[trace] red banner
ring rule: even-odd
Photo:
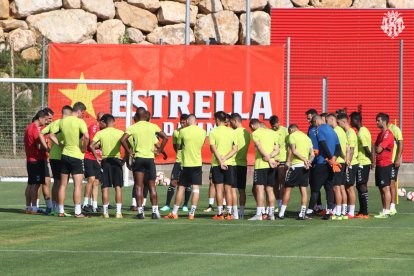
[[[208,132],[214,127],[213,113],[222,110],[228,113],[237,112],[243,116],[243,124],[247,129],[249,120],[253,118],[267,119],[275,113],[282,121],[284,117],[284,46],[182,46],[100,45],[77,45],[51,44],[49,50],[49,77],[69,79],[106,79],[132,80],[133,84],[133,112],[140,106],[147,108],[152,114],[151,122],[157,124],[170,136],[178,126],[179,116],[183,113],[193,113],[197,116],[199,125]],[[77,101],[83,101],[87,107],[86,122],[90,123],[95,120],[95,114],[100,111],[113,114],[117,121],[117,127],[125,130],[126,104],[126,87],[119,85],[60,84],[49,86],[49,106],[57,112],[64,105],[71,105]],[[169,158],[165,161],[158,157],[158,163],[173,163],[176,158],[170,141],[165,149]],[[204,162],[210,162],[211,156],[207,141],[203,153]],[[254,159],[252,147],[249,156],[250,164]]]

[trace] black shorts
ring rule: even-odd
[[[61,161],[61,174],[65,174],[69,175],[70,174],[74,175],[79,174],[84,174],[84,160],[82,159],[74,158],[69,156],[63,155],[62,154]]]
[[[388,165],[390,166],[381,167],[377,166],[375,170],[375,180],[376,186],[380,188],[385,187],[390,185],[392,174],[392,166],[394,165]]]
[[[357,164],[355,165],[353,165],[347,168],[346,177],[346,186],[351,186],[355,185],[357,177],[357,173],[359,165]]]
[[[40,160],[42,161],[32,162],[27,162],[27,166],[28,182],[29,185],[34,185],[45,184],[45,164],[44,160]]]
[[[102,160],[102,167],[103,171],[102,178],[102,188],[115,187],[123,187],[123,177],[122,162],[120,159],[116,158],[108,158]]]
[[[228,166],[228,170],[222,170],[220,166],[215,166],[213,167],[212,168],[212,172],[213,182],[216,184],[223,184],[232,186],[233,188],[237,188],[237,185],[235,177],[235,167],[233,166]]]
[[[212,167],[210,167],[209,176],[209,181],[212,181],[213,177],[212,171]]]
[[[44,159],[45,165],[45,177],[46,177],[50,178],[51,174],[50,176],[49,163],[47,159]]]
[[[271,186],[273,187],[275,183],[275,171],[277,171],[273,168],[268,168],[264,169],[256,169],[254,170],[253,181],[254,185],[260,185]]]
[[[236,166],[235,169],[235,179],[237,184],[237,188],[240,189],[246,189],[247,171],[247,166]]]
[[[171,175],[171,180],[174,180],[179,181],[181,172],[182,172],[181,163],[174,163],[173,168]]]
[[[358,166],[357,171],[357,182],[356,180],[357,185],[367,184],[369,180],[369,176],[371,168],[371,165],[364,165],[362,166]]]
[[[102,170],[101,166],[98,162],[97,160],[85,159],[84,158],[85,174],[85,178],[94,177],[98,180],[101,180],[102,176]]]
[[[394,165],[393,163],[392,168],[391,180],[396,181],[398,177],[399,167],[395,167],[395,163]]]
[[[333,173],[332,169],[329,164],[325,163],[327,164],[315,164],[311,173],[312,178],[310,180],[311,187],[313,187],[318,190],[320,190],[322,186],[324,186],[328,184],[328,182],[332,182],[333,177]]]
[[[338,186],[347,184],[346,183],[346,168],[345,163],[340,163],[342,167],[341,168],[340,172],[334,172],[333,174],[333,178],[332,182],[333,186]]]
[[[61,160],[54,159],[50,159],[50,165],[53,177],[55,181],[58,180],[60,180],[61,168]]]
[[[156,168],[154,160],[154,158],[146,158],[136,157],[134,160],[132,168],[133,172],[141,172],[145,174],[148,180],[148,181],[152,181],[156,179]]]
[[[303,167],[290,167],[288,171],[286,176],[285,183],[285,187],[306,187],[308,186],[310,170]]]
[[[191,185],[202,185],[202,166],[199,166],[195,167],[183,167],[179,184],[186,187],[191,187]]]

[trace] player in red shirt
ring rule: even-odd
[[[26,200],[26,214],[37,214],[43,212],[37,206],[38,190],[41,184],[45,184],[45,160],[44,162],[45,150],[41,146],[39,138],[40,128],[45,125],[48,117],[48,114],[41,109],[36,115],[32,123],[27,126],[24,137],[24,143],[26,155],[27,162],[28,184],[26,188],[25,194]]]
[[[85,187],[84,196],[84,200],[82,208],[85,212],[98,212],[97,200],[98,198],[99,183],[101,179],[102,173],[101,163],[102,156],[100,148],[94,151],[93,153],[88,145],[84,156],[85,176],[88,180]],[[88,126],[89,140],[90,145],[94,137],[97,132],[105,127],[100,120],[104,113],[100,111],[97,115],[97,122],[92,124]],[[92,201],[92,205],[89,205],[90,198]]]
[[[381,131],[378,135],[375,143],[376,161],[375,179],[376,185],[380,190],[383,206],[383,210],[380,214],[375,216],[375,218],[386,218],[390,217],[390,209],[391,197],[390,186],[392,175],[394,139],[392,132],[388,128],[389,116],[384,113],[378,113],[376,117],[376,122]]]

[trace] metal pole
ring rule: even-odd
[[[287,41],[286,46],[287,50],[286,55],[286,126],[289,126],[290,106],[290,68],[291,42],[291,38],[289,37],[287,37]]]
[[[400,40],[400,45],[399,64],[399,126],[402,131],[403,127],[403,73],[404,75],[403,68],[403,63],[404,45],[404,41],[402,40]]]
[[[126,129],[131,125],[132,109],[132,82],[130,81],[127,82],[126,101]],[[124,171],[123,178],[124,176],[124,181],[123,181],[125,186],[129,186],[129,171],[126,165],[124,165]]]
[[[186,13],[185,30],[185,44],[188,45],[190,44],[190,0],[186,0]]]
[[[42,77],[43,79],[46,78],[46,72],[45,68],[46,58],[45,50],[46,46],[46,40],[45,36],[42,36]],[[45,83],[42,83],[41,86],[41,107],[44,108],[45,106]]]
[[[13,156],[16,156],[17,152],[17,142],[16,123],[16,105],[15,100],[16,102],[15,95],[15,87],[14,83],[11,83],[12,103],[12,136],[13,152]],[[14,57],[14,53],[13,44],[11,41],[10,45],[11,57],[11,77],[14,78],[15,74]]]
[[[328,83],[328,79],[327,77],[323,77],[322,80],[322,112],[325,113],[326,113],[328,108],[327,107],[327,101]]]
[[[245,43],[246,45],[250,45],[251,44],[251,40],[250,36],[251,32],[250,19],[250,11],[251,13],[250,4],[250,0],[246,0],[246,38]]]

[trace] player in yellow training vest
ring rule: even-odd
[[[167,135],[156,125],[147,121],[148,119],[148,112],[143,108],[141,107],[137,109],[135,116],[137,120],[137,122],[129,127],[126,131],[121,140],[122,145],[125,149],[129,157],[134,158],[132,168],[134,176],[134,181],[136,185],[136,193],[138,204],[138,213],[136,217],[138,219],[144,219],[143,197],[144,181],[144,177],[148,178],[148,183],[152,205],[152,219],[158,219],[160,218],[156,188],[155,184],[156,174],[155,157],[157,156],[163,151],[168,139]],[[134,148],[131,147],[128,140],[130,136],[132,136],[135,144]],[[162,139],[161,145],[157,147],[159,141],[156,136]]]
[[[195,115],[194,114],[190,114],[187,121],[187,127],[181,130],[179,135],[178,142],[179,147],[178,148],[182,150],[182,165],[183,169],[181,178],[176,195],[175,202],[172,212],[163,218],[172,219],[178,219],[178,210],[181,203],[184,191],[186,187],[192,186],[192,205],[187,219],[193,220],[199,199],[200,187],[202,184],[202,156],[201,152],[206,136],[205,130],[198,127]]]
[[[75,207],[75,218],[85,218],[86,216],[82,214],[81,206],[82,190],[82,182],[84,178],[84,154],[89,141],[89,135],[85,121],[82,119],[86,110],[86,106],[80,102],[74,104],[72,111],[72,115],[61,119],[57,128],[51,133],[51,137],[55,142],[59,142],[63,148],[61,160],[61,183],[59,191],[59,217],[71,216],[64,212],[64,205],[66,194],[66,190],[70,176],[71,174],[74,182],[74,188],[73,195]],[[59,131],[62,133],[63,144],[58,141],[56,135]]]
[[[121,145],[121,139],[124,133],[124,132],[118,129],[114,128],[115,118],[110,114],[105,114],[100,118],[100,122],[104,123],[105,127],[96,133],[90,146],[91,150],[94,151],[100,146],[102,151],[102,161],[101,163],[103,171],[102,178],[102,188],[103,218],[109,218],[108,210],[109,200],[109,196],[108,187],[115,187],[116,214],[115,218],[122,218],[122,198],[123,176],[122,166],[125,162],[127,156],[126,155],[122,161],[120,149]]]
[[[402,132],[400,128],[394,124],[389,124],[388,128],[390,129],[394,136],[394,141],[393,160],[392,175],[390,187],[391,193],[390,215],[394,215],[397,213],[396,209],[396,205],[395,205],[398,194],[397,193],[396,187],[396,183],[398,176],[399,169],[402,161],[402,155],[404,146]]]

